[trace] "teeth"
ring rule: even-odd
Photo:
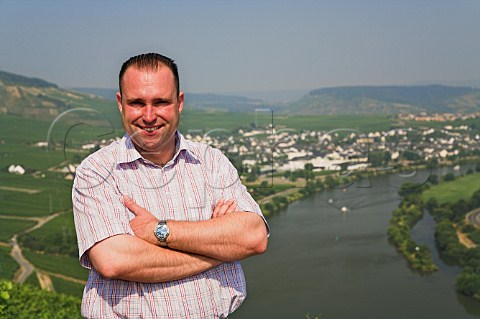
[[[155,127],[143,128],[144,130],[148,132],[152,132],[159,128],[159,126],[157,126]]]

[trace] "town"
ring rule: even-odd
[[[384,131],[362,132],[356,129],[342,128],[328,131],[296,130],[286,127],[278,128],[271,124],[256,127],[240,128],[233,132],[221,128],[207,131],[191,130],[183,133],[187,139],[205,143],[222,150],[237,168],[242,178],[247,178],[251,182],[255,181],[259,176],[273,174],[283,174],[304,169],[307,164],[315,171],[352,171],[370,169],[383,169],[422,164],[437,164],[455,159],[480,156],[480,137],[479,128],[474,124],[465,124],[467,119],[480,119],[480,113],[465,115],[443,114],[419,115],[408,114],[398,115],[398,121],[436,122],[441,123],[435,128],[429,126],[401,127]],[[95,141],[89,141],[80,147],[83,152],[92,152],[112,142],[114,138]],[[57,172],[65,173],[66,179],[72,179],[76,168],[79,163],[74,163],[62,163],[62,167],[57,167]],[[13,174],[24,174],[26,170],[13,162],[8,171]],[[35,146],[43,148],[49,147],[47,142],[37,142]],[[451,123],[456,120],[459,125],[441,124],[447,120]],[[81,156],[75,156],[77,162],[81,160]]]

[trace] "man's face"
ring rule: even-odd
[[[122,115],[122,120],[125,130],[131,137],[138,151],[146,158],[156,162],[155,159],[163,159],[170,160],[175,148],[175,132],[179,123],[179,116],[183,108],[184,95],[182,91],[177,95],[173,73],[166,67],[160,67],[156,70],[140,70],[134,67],[130,67],[125,71],[122,83],[122,95],[117,91],[117,102]]]

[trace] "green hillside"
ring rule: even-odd
[[[107,118],[118,127],[119,123],[118,109],[114,102],[91,95],[73,92],[65,89],[60,88],[56,85],[41,79],[26,77],[2,71],[0,71],[0,115],[9,115],[38,120],[51,121],[57,117],[63,112],[74,109],[83,108],[92,109],[96,113],[91,113],[90,117],[93,118],[103,116]],[[76,118],[84,117],[83,115]]]
[[[480,89],[465,87],[454,87],[438,85],[428,85],[426,86],[367,86],[345,87],[326,88],[315,90],[285,108],[285,112],[300,114],[336,115],[340,114],[389,114],[426,112],[431,113],[471,113],[480,111]]]
[[[454,203],[460,200],[466,200],[470,198],[476,191],[480,190],[480,173],[475,173],[477,174],[473,174],[462,176],[452,181],[446,182],[433,186],[427,190],[422,193],[422,199],[427,203],[429,199],[434,198],[439,204],[448,203]]]
[[[42,79],[36,78],[27,77],[3,71],[0,70],[0,79],[5,85],[24,86],[28,87],[47,88],[58,88],[57,85],[46,81]]]

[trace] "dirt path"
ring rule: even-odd
[[[14,260],[20,265],[20,269],[16,272],[14,276],[13,281],[21,284],[25,282],[27,278],[31,275],[34,270],[34,266],[23,256],[21,249],[17,242],[17,235],[14,235],[11,240],[12,249],[10,253]]]
[[[0,189],[3,190],[12,191],[21,192],[29,194],[33,194],[41,192],[39,191],[41,190],[32,189],[22,188],[12,187],[4,186],[0,186]]]
[[[39,282],[42,289],[49,291],[55,291],[52,281],[49,275],[42,271],[37,270],[36,272],[37,278]]]
[[[480,208],[479,208],[469,212],[466,216],[466,222],[467,222],[473,225],[478,228],[480,228]]]
[[[17,236],[24,233],[28,233],[41,227],[46,223],[61,214],[61,212],[56,213],[42,217],[26,217],[12,216],[0,215],[0,218],[11,219],[33,220],[38,223],[34,226],[13,236],[10,241],[10,244],[12,248],[10,254],[14,260],[18,263],[20,267],[18,271],[14,275],[13,281],[20,284],[24,283],[29,276],[35,271],[37,272],[37,277],[39,281],[41,288],[50,291],[54,291],[53,285],[50,278],[46,273],[36,270],[34,266],[23,256],[21,248],[18,244],[17,240]]]
[[[45,271],[41,271],[44,273],[50,276],[56,277],[64,280],[84,285],[86,284],[86,281],[84,280],[79,279],[56,273]]]
[[[457,231],[457,235],[459,240],[461,244],[468,248],[475,248],[476,246],[476,244],[466,235],[458,230]]]

